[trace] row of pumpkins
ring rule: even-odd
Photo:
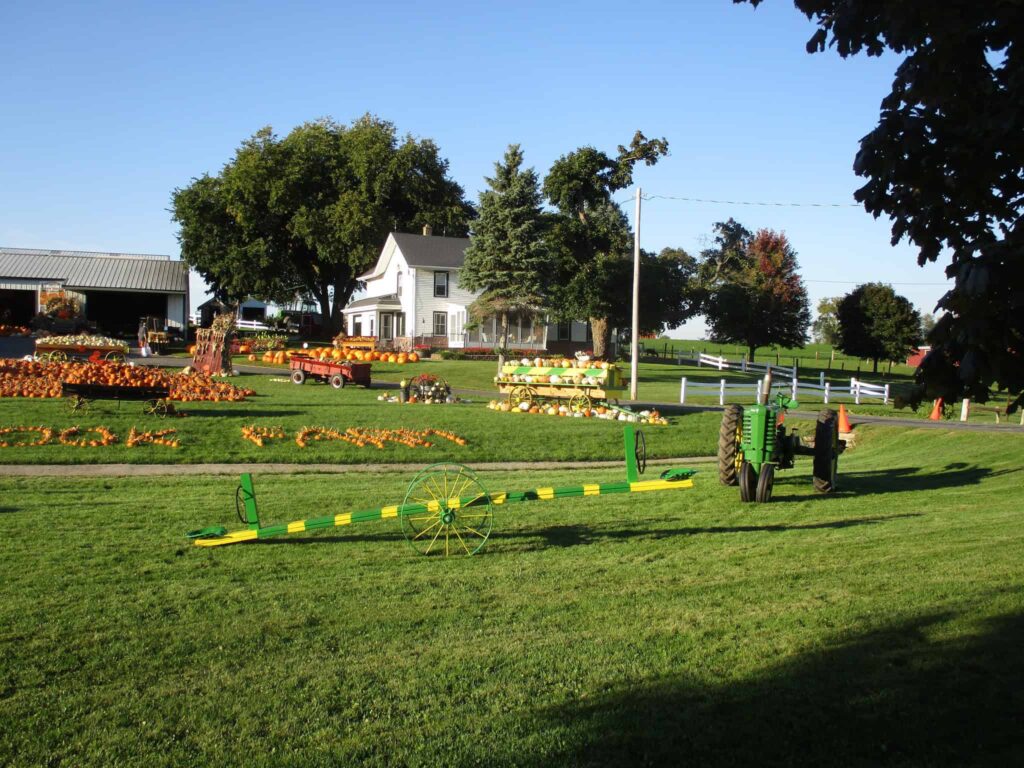
[[[285,364],[293,357],[298,356],[311,358],[320,361],[330,361],[369,362],[376,361],[400,364],[413,363],[418,362],[420,358],[417,353],[392,353],[375,351],[350,350],[328,347],[320,347],[301,350],[283,350],[265,352],[258,358],[256,354],[248,354],[248,361],[260,360],[265,363],[278,364]]]
[[[253,390],[239,387],[200,373],[172,373],[164,369],[116,363],[66,362],[43,362],[20,360],[0,360],[0,397],[51,398],[61,397],[61,383],[135,387],[168,387],[170,399],[183,402],[196,401],[241,401],[254,394]]]

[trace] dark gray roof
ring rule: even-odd
[[[415,267],[436,267],[456,269],[461,268],[464,262],[464,253],[470,242],[470,238],[462,238],[439,236],[428,236],[404,233],[392,233],[398,246],[409,265]]]
[[[345,309],[353,309],[377,305],[378,306],[392,306],[396,308],[400,308],[401,304],[397,294],[390,294],[382,296],[365,298],[350,302]]]
[[[71,289],[130,290],[169,293],[188,293],[188,268],[185,263],[167,256],[14,248],[0,247],[0,277],[58,282]]]

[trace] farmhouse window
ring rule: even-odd
[[[437,337],[447,336],[447,314],[443,312],[433,312],[433,335]]]
[[[434,271],[434,297],[443,298],[447,298],[449,294],[448,292],[449,286],[449,273],[446,271]]]

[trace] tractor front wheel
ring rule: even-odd
[[[741,448],[742,438],[743,408],[735,404],[731,404],[725,407],[721,423],[718,447],[718,462],[720,483],[728,486],[737,484],[738,476],[743,460],[743,456]]]
[[[755,497],[756,502],[761,503],[767,503],[771,501],[772,493],[774,482],[774,473],[775,465],[771,464],[763,464],[760,475],[758,478]]]
[[[751,502],[755,500],[758,483],[758,474],[750,462],[743,460],[738,475],[738,482],[740,489],[741,502]]]
[[[835,491],[837,482],[837,470],[839,449],[838,438],[838,420],[836,412],[830,409],[824,409],[818,413],[815,435],[813,466],[813,483],[816,491],[826,493]]]

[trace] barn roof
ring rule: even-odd
[[[0,278],[30,279],[60,283],[68,289],[102,290],[127,290],[168,293],[188,293],[188,268],[185,263],[170,256],[0,247]]]

